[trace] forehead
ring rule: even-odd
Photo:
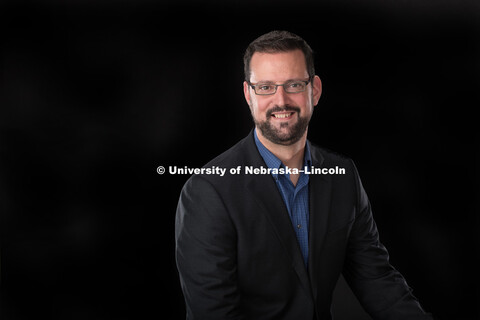
[[[294,51],[269,53],[255,52],[251,58],[250,67],[251,76],[250,81],[252,82],[265,81],[284,81],[292,79],[302,79],[308,77],[308,73],[304,53],[300,50],[292,50]]]

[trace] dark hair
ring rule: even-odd
[[[244,64],[244,73],[246,82],[250,80],[250,64],[252,56],[256,52],[268,53],[285,52],[291,51],[299,49],[304,53],[307,69],[309,77],[313,77],[315,74],[313,51],[306,41],[297,35],[287,31],[278,31],[276,30],[262,35],[249,44],[246,50],[243,58]]]

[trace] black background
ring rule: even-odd
[[[1,32],[0,182],[2,243],[2,318],[8,320],[41,317],[52,319],[182,319],[185,313],[174,260],[174,216],[179,193],[188,176],[156,174],[157,165],[199,167],[244,137],[253,126],[242,92],[243,71],[242,56],[247,44],[259,35],[274,29],[286,29],[304,37],[316,53],[316,68],[325,90],[310,125],[309,140],[354,158],[373,206],[382,241],[390,251],[392,265],[402,272],[425,308],[443,319],[479,319],[478,244],[478,136],[476,112],[480,104],[480,7],[476,1],[366,1],[341,1],[211,2],[99,1],[56,1],[3,3],[0,8]],[[339,295],[338,305],[354,308],[347,291]]]

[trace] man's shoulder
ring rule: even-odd
[[[310,141],[309,140],[310,146],[310,150],[312,157],[317,159],[321,159],[324,165],[335,164],[341,164],[352,163],[352,159],[348,156],[342,153],[335,151],[323,146],[320,146]]]
[[[221,167],[231,167],[240,165],[244,165],[248,160],[247,159],[249,155],[252,151],[248,144],[252,142],[248,140],[252,138],[250,134],[239,141],[231,147],[214,158],[205,164],[204,167],[210,167],[214,166]]]
[[[229,169],[241,167],[240,173],[243,172],[243,167],[249,165],[253,165],[252,162],[255,162],[255,155],[251,155],[256,151],[251,147],[254,146],[253,136],[249,134],[228,149],[217,156],[205,164],[202,168],[209,169],[215,169],[217,168],[222,171],[213,171],[196,174],[193,174],[185,183],[184,188],[197,189],[200,193],[202,188],[206,187],[223,188],[232,184],[239,185],[244,176],[241,174],[232,174]]]

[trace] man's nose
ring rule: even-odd
[[[282,106],[286,104],[287,103],[285,103],[288,98],[287,95],[289,94],[285,91],[283,86],[278,86],[276,92],[273,97],[274,100],[276,105]]]

